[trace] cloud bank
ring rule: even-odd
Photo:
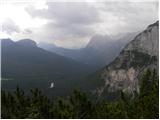
[[[116,2],[111,0],[106,2],[49,2],[45,2],[38,7],[34,4],[22,4],[18,6],[25,6],[22,7],[30,23],[26,21],[26,24],[28,24],[28,27],[23,28],[23,25],[16,24],[16,18],[14,21],[10,17],[10,22],[6,20],[3,25],[4,31],[2,32],[9,34],[12,38],[16,40],[27,37],[35,40],[38,42],[43,42],[54,43],[58,45],[63,47],[74,48],[79,48],[84,46],[89,42],[90,38],[96,35],[108,35],[112,37],[119,36],[126,33],[135,32],[140,31],[144,29],[150,24],[158,20],[158,1],[142,2],[139,2],[127,0],[124,2]],[[18,4],[13,4],[16,5]]]

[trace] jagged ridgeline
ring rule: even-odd
[[[156,69],[157,72],[158,70],[158,66],[159,66],[158,62],[159,56],[159,21],[158,21],[153,24],[149,25],[144,31],[139,34],[128,44],[127,44],[116,59],[104,68],[99,71],[98,72],[99,80],[103,81],[105,83],[102,85],[97,90],[98,95],[107,95],[104,93],[114,93],[120,91],[122,91],[130,93],[134,96],[134,92],[139,92],[139,88],[140,86],[138,78],[143,74],[146,69]]]

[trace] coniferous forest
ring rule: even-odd
[[[117,100],[113,101],[101,100],[96,99],[96,100],[92,99],[85,93],[79,90],[74,90],[71,95],[66,97],[55,99],[51,99],[44,95],[40,90],[36,89],[31,90],[29,95],[26,95],[23,90],[18,87],[15,92],[10,93],[2,90],[1,95],[1,117],[9,119],[10,118],[33,118],[31,119],[38,118],[42,118],[40,119],[46,118],[50,119],[57,118],[77,118],[81,119],[84,118],[88,119],[92,118],[96,119],[101,118],[101,119],[105,118],[105,119],[109,118],[112,119],[119,118],[117,119],[124,118],[151,118],[149,119],[155,118],[159,118],[159,85],[158,76],[156,71],[147,70],[139,79],[140,83],[140,89],[139,93],[135,93],[134,97],[129,97],[129,95],[121,91],[121,97]]]

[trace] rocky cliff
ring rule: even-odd
[[[157,21],[157,22],[148,26],[144,31],[139,34],[128,44],[124,48],[116,59],[104,68],[102,69],[101,74],[101,79],[105,81],[105,85],[100,87],[97,91],[99,96],[100,95],[105,91],[110,92],[121,91],[126,91],[130,93],[134,93],[134,91],[140,92],[139,91],[139,83],[138,79],[140,75],[144,72],[145,69],[149,68],[153,68],[158,70],[158,66],[159,48],[159,21]]]

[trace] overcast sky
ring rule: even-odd
[[[59,0],[58,2],[55,0],[49,0],[51,1],[43,0],[27,0],[16,1],[12,0],[4,0],[0,7],[0,22],[2,25],[2,29],[0,33],[1,38],[10,38],[14,40],[17,40],[25,38],[29,38],[34,40],[37,42],[44,42],[53,43],[59,46],[70,48],[79,48],[85,46],[88,42],[92,36],[99,35],[107,35],[113,37],[122,35],[127,33],[141,31],[145,29],[148,25],[158,20],[158,0],[140,0],[140,2],[133,0],[126,0],[123,2],[116,2],[113,0],[111,0],[96,2],[96,0],[84,0],[84,2],[73,2],[70,0],[70,2],[64,2],[64,0]]]

